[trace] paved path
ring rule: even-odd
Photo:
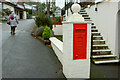
[[[61,66],[52,49],[49,48],[45,46],[45,45],[35,38],[33,38],[30,34],[32,27],[33,25],[34,27],[34,20],[22,20],[24,21],[20,21],[19,27],[18,25],[16,32],[17,31],[15,36],[11,36],[10,34],[10,30],[8,25],[4,24],[2,26],[2,37],[3,35],[2,42],[2,58],[3,76],[5,78],[64,78],[64,77],[61,71],[59,71],[60,66]]]

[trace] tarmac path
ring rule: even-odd
[[[45,45],[35,38],[31,36],[31,33],[30,35],[33,25],[34,27],[34,20],[30,19],[31,20],[25,20],[19,21],[19,24],[16,30],[16,35],[14,36],[10,35],[10,28],[7,24],[3,24],[2,27],[2,77],[5,78],[64,78],[64,76],[60,70],[59,69],[61,68],[61,64],[60,63],[56,57],[53,50],[50,48],[45,46]]]

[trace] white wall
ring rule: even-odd
[[[26,11],[24,11],[23,14],[23,19],[26,19],[27,18]]]
[[[14,7],[4,4],[3,5],[3,9],[9,8],[9,9],[15,13]]]
[[[54,26],[53,24],[53,29],[52,30],[54,31],[54,35],[63,35],[63,25],[58,25]]]
[[[50,39],[52,47],[55,53],[62,65],[63,65],[63,42],[62,42],[56,38],[55,37],[51,37]]]
[[[118,8],[120,11],[120,0],[118,4]]]
[[[119,46],[117,46],[118,48],[117,47],[119,55],[120,57],[120,11],[119,9],[118,16],[118,29],[117,27],[118,31],[117,29],[118,33],[117,31],[118,35],[117,34],[118,37],[117,39],[118,41],[117,40],[118,44],[117,43],[115,44]]]
[[[117,19],[118,5],[118,3],[116,2],[101,2],[103,3],[99,3],[97,6],[98,10],[97,12],[94,10],[96,6],[95,5],[88,9],[88,7],[86,10],[88,14],[89,14],[91,19],[95,24],[97,27],[99,31],[100,32],[101,32],[103,36],[106,41],[106,42],[110,48],[112,50],[113,54],[117,54],[116,49],[115,50],[116,44],[115,46],[116,42],[116,33],[117,23],[116,25]]]
[[[87,25],[87,57],[88,58],[84,59],[73,60],[73,23],[69,23],[67,24],[67,23],[62,25],[64,26],[63,29],[63,72],[67,79],[68,78],[85,78],[85,79],[90,77],[90,59],[91,43],[91,30],[90,25]],[[79,24],[81,24],[80,22]]]

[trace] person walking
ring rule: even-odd
[[[10,14],[10,15],[8,19],[8,24],[10,25],[11,29],[11,34],[14,35],[15,35],[15,28],[17,27],[18,21],[14,13]]]

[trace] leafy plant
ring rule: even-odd
[[[51,31],[50,27],[46,26],[42,34],[42,37],[45,39],[49,39],[51,36]]]
[[[60,22],[62,22],[62,19],[60,18],[56,18],[56,22],[62,23]]]
[[[40,36],[42,36],[42,34],[44,30],[45,27],[41,26],[42,27],[38,27],[35,31],[35,33],[34,31],[35,35]]]
[[[48,15],[47,17],[44,13],[41,13],[41,14],[35,17],[35,22],[38,27],[42,26],[46,26],[46,25],[50,27],[52,30],[52,25],[53,23],[51,19],[51,17],[50,19]]]

